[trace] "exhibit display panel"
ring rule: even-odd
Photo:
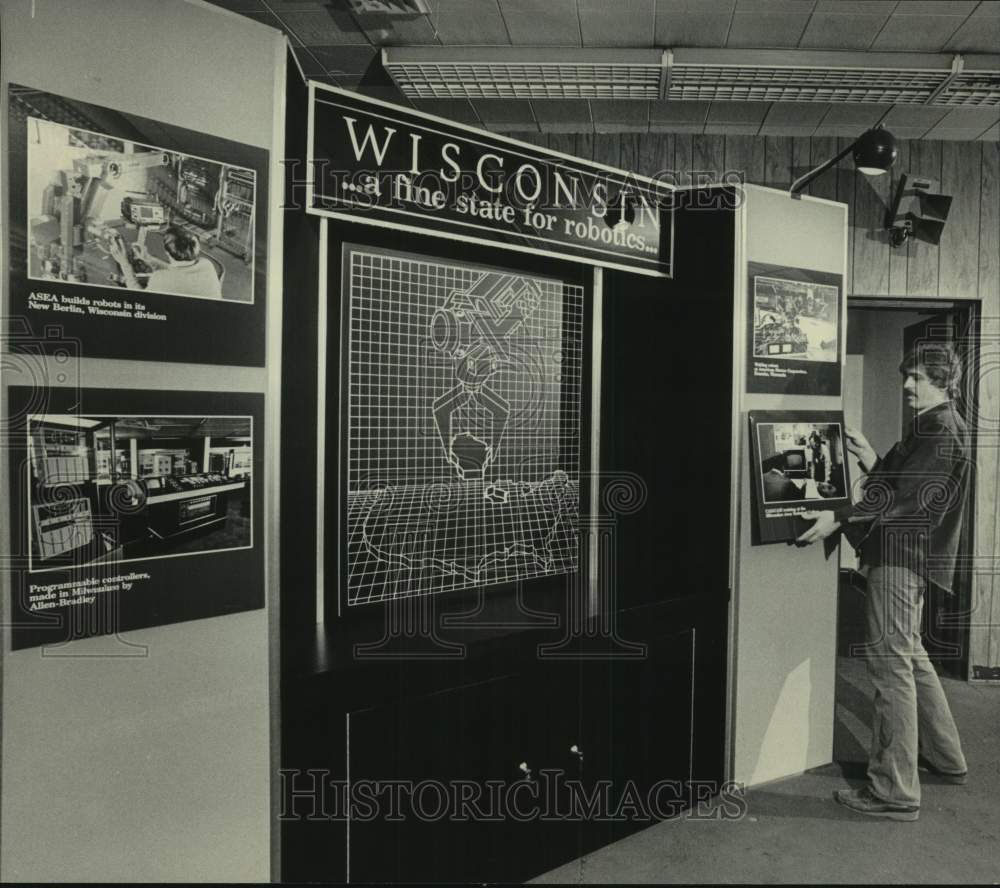
[[[628,255],[628,235],[651,223],[623,188],[633,174],[338,91],[289,85],[290,132],[301,131],[303,158],[317,161],[325,193],[303,189],[300,165],[287,184],[306,199],[306,215],[287,216],[287,291],[316,291],[315,300],[296,299],[284,334],[283,586],[304,592],[282,600],[281,877],[289,881],[520,881],[688,808],[708,784],[721,788],[724,775],[725,674],[730,565],[717,551],[730,534],[733,386],[732,333],[733,288],[738,197],[731,188],[658,205],[656,225],[678,243],[670,275]],[[530,251],[505,228],[504,207],[516,207],[519,168],[521,183],[601,175],[605,184],[583,204],[551,209],[561,227],[575,212],[602,242],[624,241],[626,251],[604,259],[568,251],[565,238],[538,239]],[[425,784],[452,789],[460,784],[497,815],[481,820],[421,809]],[[460,170],[451,190],[398,184],[403,171],[441,163],[437,137]],[[473,240],[453,226],[485,186],[501,189],[474,220],[480,229]],[[555,774],[551,800],[563,812],[585,795],[601,810],[555,817],[545,787]],[[385,793],[401,783],[400,817],[368,816],[390,801]],[[538,814],[526,820],[504,805],[516,796]],[[351,793],[361,786],[374,797],[369,808]]]
[[[39,323],[59,323],[65,335],[79,339],[83,356],[264,366],[268,151],[14,83],[8,86],[10,181],[10,270],[12,314]]]
[[[10,387],[11,546],[26,566],[12,585],[12,648],[64,643],[77,639],[263,607],[263,548],[253,520],[262,513],[262,471],[264,463],[263,396],[230,393]]]
[[[583,303],[583,289],[558,280],[435,260],[430,257],[344,245],[343,353],[346,363],[342,400],[346,438],[346,546],[347,606],[574,572],[577,568]],[[398,581],[405,569],[406,586]]]
[[[576,260],[594,265],[662,277],[672,275],[674,231],[670,209],[671,184],[544,148],[311,80],[308,85],[306,165],[312,173],[305,186],[306,211],[325,217],[420,234],[437,234],[454,241],[483,244],[525,253]]]

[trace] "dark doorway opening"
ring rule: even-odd
[[[938,301],[907,299],[876,299],[859,297],[848,300],[847,361],[845,371],[844,399],[847,424],[861,428],[879,453],[884,453],[902,436],[912,420],[912,412],[904,402],[898,365],[905,351],[920,339],[942,340],[952,343],[963,363],[962,391],[956,403],[970,430],[970,448],[975,446],[974,426],[978,376],[979,304],[974,301]],[[965,680],[969,675],[968,620],[972,597],[972,573],[967,567],[959,569],[953,596],[930,587],[925,598],[923,637],[925,647],[940,674]],[[856,556],[847,543],[841,546],[838,633],[838,655],[850,656],[851,646],[861,642],[863,629],[864,578],[857,573]],[[970,564],[974,537],[974,499],[975,479],[973,470],[967,502],[961,552],[960,564]],[[852,464],[852,479],[860,477],[860,471]]]

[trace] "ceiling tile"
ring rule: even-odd
[[[311,11],[296,9],[287,10],[279,7],[272,7],[276,17],[282,22],[286,31],[305,45],[368,44],[369,40],[351,15],[345,10],[338,12],[332,10],[318,9]]]
[[[918,128],[923,125],[926,129],[940,121],[948,112],[947,108],[935,106],[896,105],[892,107],[880,122],[895,132],[895,128],[912,127]]]
[[[884,0],[818,0],[813,14],[834,13],[842,15],[883,15],[887,18],[894,8],[893,4]]]
[[[760,12],[803,13],[808,14],[812,12],[815,5],[815,0],[737,0],[737,12],[746,12],[752,14]]]
[[[431,5],[432,12],[431,21],[437,32],[439,40],[445,45],[506,45],[510,43],[506,27],[495,0],[479,0],[475,3],[468,0],[436,0]]]
[[[860,135],[865,129],[872,126],[880,120],[892,106],[885,104],[832,104],[816,129],[814,136],[846,135],[851,136]]]
[[[864,14],[845,15],[841,14],[817,13],[812,16],[801,39],[799,47],[838,50],[864,50],[870,46],[888,17],[890,7],[885,7],[884,13],[876,15]]]
[[[699,101],[673,101],[655,100],[650,102],[650,121],[651,127],[656,124],[668,125],[673,124],[696,124],[700,133],[708,112],[710,103]]]
[[[937,124],[927,132],[925,138],[959,139],[963,138],[971,140],[978,139],[980,135],[989,129],[1000,121],[1000,106],[990,108],[959,108],[953,109],[943,116]]]
[[[683,15],[701,13],[730,15],[735,8],[736,0],[655,0],[657,17],[662,14],[675,15]]]
[[[895,9],[895,13],[901,15],[947,15],[964,17],[973,12],[977,5],[977,0],[900,0]]]
[[[1000,141],[1000,124],[997,124],[989,129],[989,130],[980,136],[980,140],[989,141]]]
[[[977,107],[975,108],[952,108],[939,122],[939,126],[944,128],[981,129],[987,128],[1000,120],[1000,107]]]
[[[742,12],[738,10],[734,15],[727,44],[728,47],[774,48],[795,47],[798,43],[809,19],[809,15],[786,12]]]
[[[653,45],[654,31],[654,0],[616,0],[612,3],[602,0],[578,0],[580,25],[584,46],[619,46],[648,47]]]
[[[903,15],[895,14],[890,17],[870,48],[876,51],[890,51],[935,52],[941,50],[960,26],[963,20],[961,16],[945,15]]]
[[[828,111],[830,106],[824,103],[790,102],[773,102],[764,119],[764,123],[769,126],[774,126],[788,124],[802,126],[817,125]]]
[[[515,125],[527,130],[538,129],[530,102],[526,100],[488,99],[477,99],[472,102],[482,122],[491,128],[496,126]]]
[[[532,99],[532,107],[542,132],[566,132],[593,131],[591,115],[590,104],[587,100],[573,99]]]
[[[948,51],[961,52],[973,52],[994,53],[1000,45],[1000,16],[972,16],[954,34],[945,47]]]
[[[654,42],[659,46],[724,47],[732,18],[730,13],[711,13],[701,12],[683,13],[664,11],[658,4],[656,14]]]
[[[648,127],[649,117],[649,102],[644,100],[618,100],[614,101],[604,100],[595,100],[590,103],[595,131],[601,132],[628,131],[644,130]]]
[[[965,141],[965,142],[976,141],[980,138],[982,131],[978,129],[966,130],[956,130],[942,129],[935,127],[924,134],[922,138],[932,140]]]
[[[299,58],[306,57],[311,53],[329,72],[353,75],[362,75],[367,72],[371,64],[378,56],[378,50],[369,45],[364,46],[309,46],[299,49]]]
[[[411,99],[414,108],[423,112],[447,119],[478,126],[481,125],[479,118],[470,101],[463,99]]]
[[[717,101],[711,103],[705,124],[736,123],[758,127],[769,109],[771,103],[763,102],[731,102]]]
[[[516,45],[571,45],[578,46],[582,44],[577,8],[575,0],[505,0],[499,0],[502,13],[512,42]]]
[[[239,13],[252,12],[263,12],[264,10],[259,0],[210,0],[213,5]]]

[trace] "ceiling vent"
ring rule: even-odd
[[[1000,56],[962,56],[934,53],[870,53],[781,50],[677,49],[673,50],[492,47],[384,47],[382,63],[401,91],[410,98],[504,98],[661,99],[686,101],[865,103],[983,107],[1000,105]]]

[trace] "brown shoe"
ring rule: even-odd
[[[919,806],[912,806],[885,802],[873,794],[870,787],[866,786],[858,790],[838,790],[834,792],[834,797],[837,802],[852,810],[865,815],[904,821],[916,821],[919,816]]]

